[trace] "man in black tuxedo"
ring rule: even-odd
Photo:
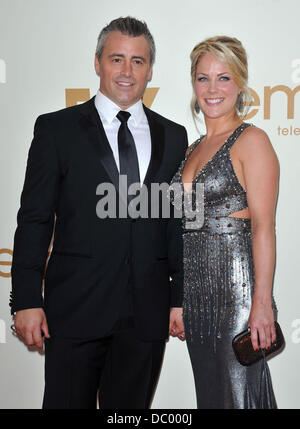
[[[158,217],[134,217],[129,211],[130,196],[125,198],[126,216],[119,216],[120,207],[117,202],[117,215],[104,218],[99,212],[99,185],[106,183],[113,184],[117,195],[121,194],[119,183],[120,174],[128,178],[128,186],[137,182],[150,189],[152,183],[169,183],[185,153],[188,139],[184,127],[170,121],[145,107],[140,100],[151,77],[155,53],[154,41],[145,23],[129,17],[116,19],[103,29],[99,36],[95,60],[95,69],[100,78],[100,89],[95,97],[83,104],[40,116],[36,121],[33,140],[30,149],[14,245],[11,304],[16,331],[26,344],[43,348],[43,334],[45,338],[45,379],[44,408],[95,408],[98,390],[100,408],[149,408],[156,384],[168,335],[183,333],[181,318],[183,273],[182,264],[181,220],[173,215],[164,219],[160,209]],[[43,296],[42,282],[52,234],[53,247],[46,271]]]

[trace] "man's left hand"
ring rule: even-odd
[[[173,307],[170,312],[170,316],[169,333],[170,335],[175,337],[176,335],[182,342],[185,338],[184,326],[183,321],[183,315],[182,317],[183,309],[181,308]]]

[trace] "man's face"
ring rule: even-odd
[[[129,36],[117,31],[113,31],[107,36],[100,61],[95,56],[95,69],[100,78],[100,91],[120,107],[120,109],[125,110],[142,98],[143,94],[148,82],[151,78],[152,72],[152,68],[150,65],[150,52],[147,40],[144,36],[134,37]]]

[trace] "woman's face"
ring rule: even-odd
[[[237,98],[241,90],[235,82],[228,66],[215,58],[212,54],[206,53],[198,62],[196,70],[195,90],[199,106],[204,115],[210,118],[218,118],[227,115],[231,113],[235,113],[235,109]]]

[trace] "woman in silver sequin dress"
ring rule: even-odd
[[[241,43],[236,39],[223,36],[208,39],[195,47],[191,54],[192,65],[191,71],[194,94],[192,105],[197,113],[201,110],[204,116],[207,133],[190,146],[184,159],[172,182],[172,186],[181,185],[185,199],[173,197],[175,207],[183,204],[184,284],[183,322],[185,331],[180,333],[180,309],[178,315],[178,323],[170,327],[170,333],[182,339],[186,338],[194,375],[198,408],[277,408],[268,367],[264,360],[248,367],[240,365],[235,358],[232,347],[232,338],[249,326],[254,349],[269,347],[276,337],[274,322],[276,308],[272,294],[272,285],[275,255],[275,210],[278,188],[278,161],[267,135],[261,130],[242,121],[244,109],[249,99],[249,91],[247,85],[247,57]],[[197,205],[197,188],[200,184],[204,190],[204,205]],[[204,221],[186,215],[187,211],[199,211],[204,210]]]

